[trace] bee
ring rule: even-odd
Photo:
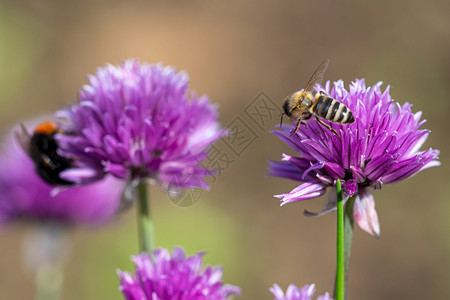
[[[287,97],[283,105],[283,112],[281,116],[280,128],[284,115],[288,116],[292,122],[297,122],[294,130],[290,136],[291,138],[296,132],[301,124],[307,126],[304,120],[309,120],[314,115],[317,121],[340,137],[337,131],[335,130],[329,125],[323,122],[320,118],[336,123],[343,124],[349,124],[354,122],[354,117],[349,108],[337,100],[330,97],[322,91],[313,96],[312,92],[314,85],[323,81],[323,75],[329,64],[329,59],[326,59],[318,66],[303,90],[298,91]]]
[[[58,144],[55,138],[55,134],[60,133],[64,133],[61,129],[60,130],[55,122],[47,121],[39,124],[30,136],[30,134],[22,123],[21,126],[22,132],[15,133],[17,138],[22,147],[34,163],[36,172],[46,182],[51,185],[71,185],[75,183],[67,180],[60,177],[60,173],[73,166],[73,160],[58,154]]]

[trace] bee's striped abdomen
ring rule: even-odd
[[[318,116],[332,122],[344,124],[353,123],[354,119],[352,112],[343,104],[336,100],[328,96],[320,94],[315,97],[318,97],[315,105],[313,108],[313,112]]]

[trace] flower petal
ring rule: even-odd
[[[297,187],[290,192],[289,193],[277,195],[273,196],[281,199],[281,206],[292,202],[304,200],[313,198],[318,197],[324,194],[326,190],[326,186],[322,183],[316,183],[306,182]]]
[[[267,175],[277,177],[281,177],[297,181],[301,181],[301,170],[296,166],[290,163],[286,162],[281,162],[269,161],[270,164],[269,169],[271,172]]]
[[[275,296],[275,300],[311,300],[314,295],[315,291],[315,284],[308,284],[300,288],[292,284],[289,285],[285,294],[278,284],[274,284],[270,289],[270,292]],[[326,294],[318,297],[317,300],[332,300],[328,292]]]
[[[355,194],[356,193],[358,189],[358,185],[356,180],[355,179],[351,179],[349,180],[345,180],[347,181],[343,182],[343,189],[345,192],[346,193],[351,196]]]
[[[439,165],[439,163],[432,163],[437,159],[439,154],[438,150],[429,149],[429,150],[402,161],[396,164],[386,173],[382,177],[383,183],[392,183],[397,182],[412,176],[423,169]]]
[[[390,154],[386,154],[381,156],[377,157],[369,162],[366,167],[365,169],[365,173],[367,177],[371,180],[377,179],[378,178],[383,174],[384,174],[397,162],[394,156]]]
[[[305,181],[309,173],[310,172],[314,170],[318,170],[323,168],[323,163],[319,162],[317,163],[312,165],[306,170],[305,171],[302,176],[302,181]]]
[[[104,174],[100,173],[97,171],[93,169],[89,168],[79,168],[77,169],[69,169],[64,171],[60,173],[60,177],[66,180],[77,183],[81,184],[82,183],[88,183],[96,181],[104,177]]]
[[[366,178],[364,173],[361,169],[357,167],[351,166],[350,168],[352,172],[352,177],[358,181],[356,182],[364,182]]]
[[[328,292],[323,295],[318,297],[317,300],[333,300]]]
[[[361,188],[355,200],[353,210],[354,208],[354,216],[356,221],[360,227],[362,229],[373,236],[378,238],[380,235],[380,227],[376,210],[375,209],[375,202],[373,196],[367,188]]]
[[[284,297],[284,293],[280,286],[277,284],[275,284],[269,289],[272,294],[277,298],[275,299],[279,298],[283,298]]]
[[[331,177],[335,179],[342,178],[345,176],[345,171],[343,167],[340,164],[331,162],[325,162],[324,165],[325,168],[328,173]]]

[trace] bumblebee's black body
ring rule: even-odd
[[[71,167],[74,162],[70,159],[62,156],[57,153],[58,145],[55,139],[56,130],[52,132],[34,132],[29,141],[29,155],[35,164],[36,171],[45,182],[52,185],[71,185],[75,183],[60,178],[61,172]]]

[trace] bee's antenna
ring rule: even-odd
[[[284,111],[281,115],[280,123],[280,127],[281,129],[283,118],[284,114],[285,115]]]

